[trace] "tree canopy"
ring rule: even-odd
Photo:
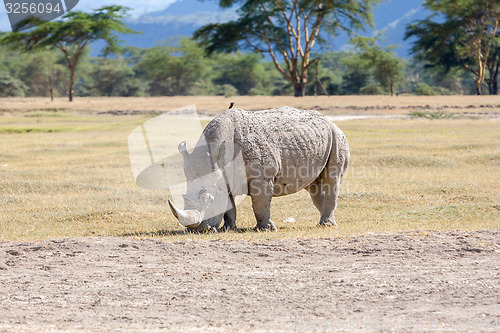
[[[119,33],[133,33],[133,31],[124,24],[122,20],[128,8],[120,6],[106,6],[96,10],[91,13],[87,13],[76,11],[71,11],[67,14],[63,16],[61,21],[53,21],[44,23],[26,32],[14,32],[3,35],[0,39],[0,44],[7,45],[12,48],[21,50],[27,52],[32,52],[50,48],[54,48],[60,50],[64,55],[70,74],[69,80],[68,95],[70,101],[73,101],[73,91],[75,79],[75,72],[80,58],[85,48],[91,43],[98,40],[103,40],[106,44],[103,51],[105,55],[119,50],[118,46],[120,42],[116,34]],[[22,22],[22,25],[29,24],[29,20],[39,20],[35,18],[29,18],[27,22]]]
[[[361,66],[373,71],[374,78],[384,87],[388,88],[392,97],[394,94],[394,88],[402,81],[404,73],[403,72],[404,67],[401,59],[396,56],[391,45],[384,50],[378,45],[375,38],[357,37],[352,40],[352,42],[360,52],[358,56],[360,62]]]
[[[342,31],[350,32],[354,29],[360,29],[366,24],[372,24],[371,9],[380,0],[346,0],[342,1],[296,0],[219,0],[219,5],[224,8],[236,5],[240,6],[238,19],[230,22],[210,24],[203,27],[196,31],[194,37],[201,42],[209,53],[217,51],[233,52],[240,49],[249,49],[269,56],[272,60],[274,65],[284,78],[294,86],[294,96],[304,96],[307,83],[309,67],[316,62],[319,58],[312,58],[312,50],[322,31],[335,35]]]
[[[406,38],[416,37],[412,50],[416,54],[427,61],[432,65],[438,65],[448,69],[459,66],[472,73],[475,77],[475,84],[476,94],[482,94],[481,87],[486,78],[486,71],[490,71],[488,82],[496,86],[500,53],[500,36],[499,32],[500,10],[500,2],[488,0],[426,0],[425,6],[434,12],[431,16],[407,27]],[[491,86],[490,93],[496,94],[496,89]]]

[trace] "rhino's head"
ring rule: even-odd
[[[181,142],[178,148],[184,159],[184,171],[187,182],[187,193],[183,195],[184,201],[184,209],[177,208],[169,199],[169,205],[174,215],[182,225],[200,232],[218,228],[222,220],[224,212],[231,208],[231,204],[228,194],[228,188],[222,168],[222,162],[225,150],[225,146],[223,142],[216,150],[211,152],[210,148],[206,145],[201,145],[196,147],[190,155],[186,148],[186,142]]]

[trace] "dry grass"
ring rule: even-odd
[[[220,113],[229,106],[230,101],[236,101],[236,106],[248,110],[258,110],[286,105],[306,109],[314,109],[322,111],[328,114],[345,114],[346,112],[358,114],[407,114],[415,110],[439,109],[455,113],[474,112],[498,112],[500,108],[500,102],[497,96],[399,96],[395,97],[387,96],[325,96],[296,98],[288,96],[236,96],[228,98],[221,96],[177,96],[173,97],[131,97],[127,98],[115,97],[90,97],[82,98],[78,97],[71,103],[64,98],[57,98],[53,103],[47,98],[0,98],[0,112],[24,111],[49,112],[56,110],[74,111],[80,113],[95,113],[115,110],[126,111],[170,111],[191,104],[195,104],[199,111],[212,115]]]
[[[321,228],[316,226],[319,217],[306,192],[273,200],[272,215],[279,229],[278,233],[263,233],[253,232],[200,235],[186,233],[176,222],[166,205],[167,195],[164,191],[144,190],[134,184],[128,156],[127,137],[134,128],[153,116],[149,114],[122,116],[99,115],[77,110],[83,103],[73,109],[51,110],[34,104],[30,112],[8,110],[0,118],[0,240],[25,240],[74,236],[121,236],[162,237],[170,239],[265,238],[328,237],[370,232],[414,230],[463,229],[498,229],[500,222],[500,135],[498,120],[470,119],[357,120],[338,123],[350,141],[352,162],[344,182],[337,214],[338,228]],[[255,225],[248,197],[239,207],[238,226],[247,231]],[[102,99],[102,103],[123,110],[129,107],[129,99]],[[282,222],[292,216],[297,222]],[[219,103],[219,98],[213,98],[212,105]],[[374,104],[379,100],[387,97],[375,97]],[[184,104],[190,103],[189,98],[184,98]],[[290,104],[280,100],[277,104]],[[14,104],[24,102],[12,100]]]

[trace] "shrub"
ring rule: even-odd
[[[7,74],[0,74],[0,97],[25,97],[28,87],[21,81],[15,78],[14,78]]]
[[[220,86],[219,87],[217,96],[218,95],[222,95],[226,97],[231,97],[235,95],[237,95],[238,91],[233,85],[229,84],[225,84]]]
[[[432,120],[435,119],[445,119],[454,118],[455,114],[454,113],[446,112],[439,110],[434,111],[419,109],[417,109],[412,111],[408,114],[413,118],[424,118]]]
[[[427,95],[431,96],[438,95],[438,93],[434,88],[430,86],[425,83],[419,83],[415,86],[414,91],[414,93],[417,95]]]
[[[248,92],[248,95],[252,96],[265,95],[266,95],[262,90],[262,89],[255,87],[251,88]]]
[[[382,87],[379,85],[375,83],[370,83],[363,87],[359,90],[359,94],[364,95],[382,95],[385,93]]]

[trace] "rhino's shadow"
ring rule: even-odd
[[[161,229],[162,230],[150,231],[147,232],[143,231],[124,233],[118,236],[123,237],[160,237],[173,236],[193,234],[207,234],[211,232],[198,232],[194,230],[188,229],[181,230]],[[239,228],[236,230],[220,230],[216,233],[250,233],[261,232],[253,228],[250,227],[246,228]]]
[[[160,229],[162,230],[151,231],[147,232],[143,231],[124,233],[119,236],[123,237],[163,237],[168,236],[185,235],[189,233],[189,231],[185,230],[180,230]]]

